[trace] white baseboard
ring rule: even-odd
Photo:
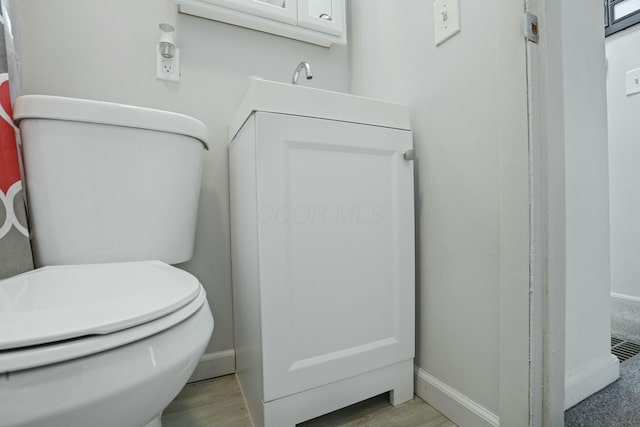
[[[615,300],[620,300],[627,303],[632,303],[640,306],[640,297],[611,292],[611,298]]]
[[[188,382],[193,382],[221,376],[231,374],[235,372],[235,352],[233,348],[228,350],[211,353],[206,353],[201,357],[200,361]]]
[[[567,373],[565,384],[565,409],[568,409],[588,397],[610,384],[619,378],[620,365],[618,359],[613,355],[610,354],[602,358],[598,359],[576,372],[572,373]]]
[[[499,427],[500,424],[498,416],[438,379],[428,373],[415,365],[415,393],[421,398],[461,427]]]

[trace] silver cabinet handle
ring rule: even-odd
[[[332,21],[332,16],[326,13],[322,13],[319,17],[320,19],[324,19],[328,21]]]
[[[403,156],[404,160],[408,161],[412,161],[415,160],[415,154],[413,149],[409,149],[409,150],[404,151]]]

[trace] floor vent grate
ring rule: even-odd
[[[640,354],[640,344],[635,343],[630,341],[626,341],[616,337],[612,337],[611,342],[612,347],[611,350],[612,354],[618,358],[621,363],[639,354]]]

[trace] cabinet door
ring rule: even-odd
[[[303,27],[341,37],[345,28],[345,7],[344,0],[299,0],[298,9],[298,25]]]
[[[403,160],[403,152],[412,147],[411,132],[387,128],[269,113],[257,113],[257,182],[260,280],[264,381],[264,400],[268,401],[412,358],[414,351],[414,237],[413,162]]]
[[[293,24],[297,23],[297,0],[203,0],[204,2],[219,6],[237,10],[246,13],[286,23]]]

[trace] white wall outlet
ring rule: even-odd
[[[180,72],[179,68],[180,62],[179,60],[180,56],[180,49],[175,48],[175,53],[173,58],[168,59],[162,57],[160,53],[158,47],[156,50],[157,62],[157,66],[156,75],[157,79],[163,80],[174,81],[179,81],[180,77]]]
[[[459,0],[435,0],[433,4],[434,22],[434,27],[435,45],[438,46],[455,35],[460,32],[461,27],[460,20],[460,13]]]
[[[640,92],[640,68],[639,68],[626,72],[626,92],[627,96]]]

